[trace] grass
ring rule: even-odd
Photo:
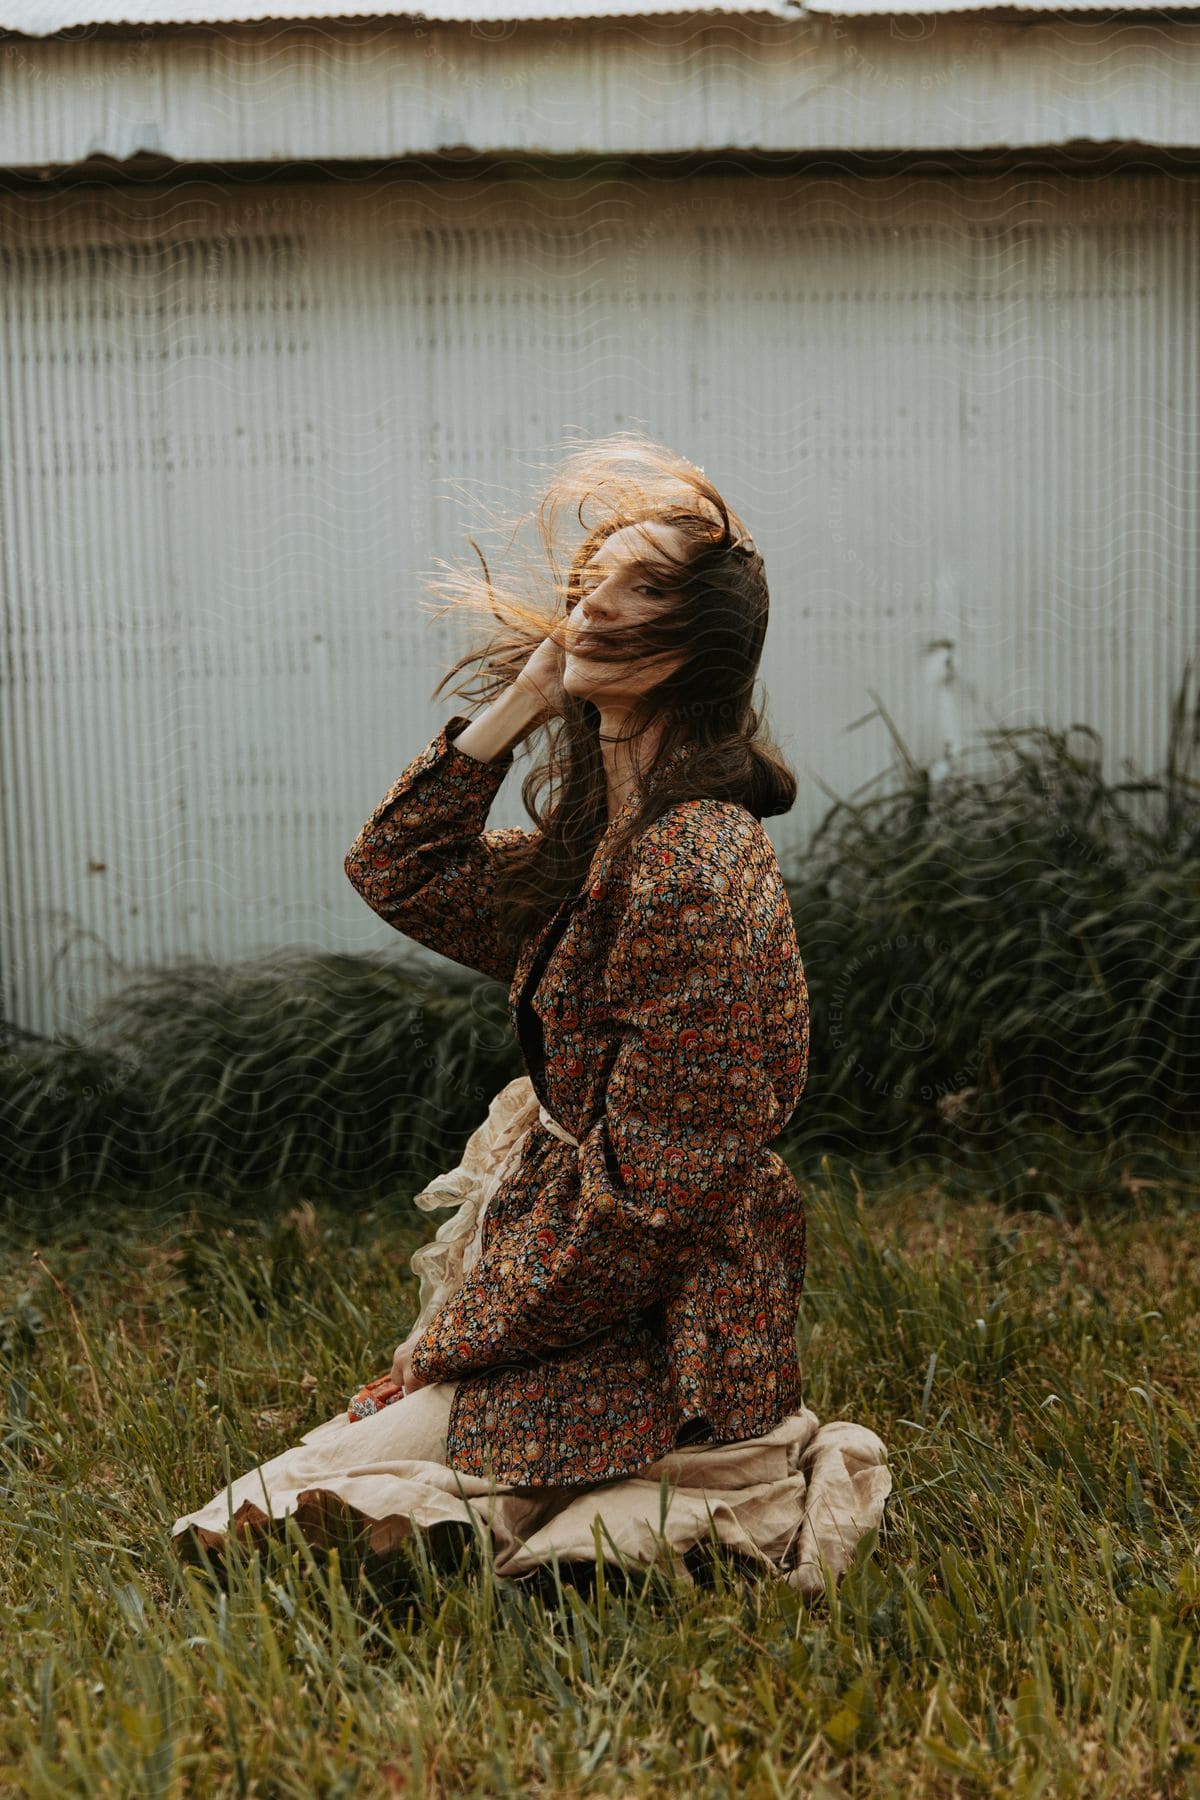
[[[455,1160],[494,1092],[523,1067],[507,1019],[504,987],[448,965],[434,976],[403,958],[285,950],[228,964],[189,960],[142,969],[100,1005],[83,1036],[47,1037],[0,1023],[0,1040],[12,1046],[0,1059],[0,1190],[36,1195],[65,1188],[111,1193],[114,1187],[233,1198],[269,1186],[322,1185],[333,1193],[384,1182],[418,1188]]]
[[[903,747],[880,792],[836,801],[802,852],[782,859],[811,992],[813,1061],[797,1128],[805,1139],[838,1156],[952,1154],[981,1167],[1010,1144],[1047,1131],[1103,1145],[1191,1130],[1200,1078],[1200,778],[1192,771],[1200,738],[1200,702],[1190,665],[1170,706],[1163,769],[1112,781],[1098,732],[1085,725],[991,730],[936,779]]]
[[[408,1255],[429,1230],[401,1194],[379,1189],[340,1204],[291,1193],[254,1205],[49,1197],[5,1209],[0,1260],[0,1368],[9,1396],[3,1447],[0,1615],[9,1698],[0,1715],[0,1791],[23,1795],[239,1795],[544,1794],[1183,1796],[1200,1795],[1200,1338],[1200,1186],[1137,1184],[1119,1202],[1035,1212],[944,1188],[932,1171],[862,1183],[850,1167],[827,1160],[809,1182],[810,1280],[798,1327],[808,1403],[821,1418],[859,1418],[888,1442],[896,1490],[842,1586],[810,1609],[783,1585],[715,1566],[710,1584],[687,1590],[656,1571],[586,1586],[498,1584],[479,1558],[441,1572],[414,1555],[408,1591],[381,1605],[337,1556],[317,1560],[299,1540],[233,1563],[226,1594],[207,1571],[178,1567],[168,1537],[172,1520],[339,1408],[364,1376],[386,1365],[416,1308]]]

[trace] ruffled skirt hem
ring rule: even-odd
[[[521,1579],[554,1566],[607,1563],[626,1571],[664,1564],[687,1586],[716,1545],[811,1599],[823,1592],[826,1570],[836,1583],[847,1567],[864,1532],[878,1526],[892,1485],[883,1441],[865,1427],[841,1419],[823,1425],[804,1407],[763,1436],[736,1443],[680,1447],[634,1475],[582,1488],[509,1489],[454,1470],[441,1462],[411,1459],[310,1473],[306,1485],[264,1486],[261,1505],[239,1481],[236,1508],[232,1489],[176,1523],[173,1540],[183,1561],[223,1565],[230,1534],[248,1548],[286,1539],[289,1516],[310,1547],[360,1559],[380,1577],[409,1564],[408,1551],[417,1538],[434,1566],[454,1565],[471,1545],[489,1559],[496,1577]],[[217,1518],[222,1497],[227,1501],[223,1525]]]

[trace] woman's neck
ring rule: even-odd
[[[605,768],[607,811],[609,823],[614,819],[634,789],[641,788],[661,736],[662,725],[651,726],[638,740],[625,743],[614,742],[623,726],[625,715],[616,720],[602,718],[600,728],[601,748]]]

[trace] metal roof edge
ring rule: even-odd
[[[693,17],[763,17],[784,20],[804,18],[803,0],[615,0],[589,0],[575,8],[561,0],[548,0],[543,11],[534,1],[518,12],[501,4],[490,7],[478,0],[456,0],[410,7],[332,7],[328,4],[265,5],[261,11],[248,10],[245,0],[236,0],[225,13],[218,4],[177,5],[169,11],[162,1],[149,0],[141,12],[128,2],[106,8],[101,5],[46,4],[46,0],[33,0],[33,5],[0,4],[0,35],[45,40],[56,37],[68,42],[98,28],[132,31],[150,28],[164,32],[195,27],[387,23],[492,25],[604,21],[617,19]]]
[[[217,0],[119,0],[17,0],[0,0],[0,36],[71,42],[95,31],[175,30],[262,25],[352,25],[402,23],[470,26],[601,22],[628,19],[759,17],[784,21],[812,18],[878,18],[912,16],[1049,15],[1143,19],[1151,17],[1190,19],[1200,12],[1200,0],[1017,0],[706,0],[581,0],[573,7],[568,0],[528,0],[519,12],[504,0],[432,0],[410,7],[329,6],[329,0],[294,0],[290,7],[266,0],[258,11],[245,0],[231,0],[226,11]]]
[[[1169,18],[1183,14],[1188,20],[1200,10],[1200,0],[1125,0],[1120,5],[1111,0],[910,0],[826,0],[804,0],[804,15],[816,17],[878,18],[909,16],[965,16],[983,14],[1083,15],[1093,18],[1140,20],[1150,17]]]

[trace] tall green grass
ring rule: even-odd
[[[812,990],[812,1069],[799,1127],[806,1140],[849,1153],[951,1154],[969,1167],[1017,1142],[1030,1163],[1054,1156],[1063,1139],[1094,1147],[1185,1142],[1196,1132],[1200,1073],[1200,783],[1193,772],[1200,731],[1200,701],[1188,699],[1190,669],[1171,708],[1164,770],[1156,777],[1105,778],[1100,738],[1091,728],[999,730],[937,780],[900,745],[899,774],[875,797],[836,802],[794,870],[794,914]]]
[[[1065,1220],[902,1177],[865,1191],[857,1173],[828,1158],[806,1187],[812,1256],[798,1333],[808,1406],[871,1425],[888,1443],[896,1490],[842,1585],[810,1609],[785,1587],[717,1560],[694,1591],[653,1569],[581,1584],[563,1570],[532,1587],[496,1581],[482,1546],[449,1560],[421,1541],[389,1576],[347,1553],[315,1554],[294,1531],[259,1557],[231,1555],[225,1578],[177,1564],[167,1536],[174,1519],[341,1407],[360,1379],[386,1365],[416,1308],[408,1257],[423,1233],[397,1191],[314,1205],[301,1191],[249,1218],[233,1199],[131,1204],[48,1195],[37,1225],[19,1200],[0,1210],[0,1373],[9,1401],[0,1448],[0,1615],[7,1693],[0,1715],[0,1790],[25,1796],[442,1794],[856,1796],[1180,1797],[1200,1793],[1200,1436],[1194,1400],[1200,1389],[1200,1190],[1147,1189]]]
[[[0,1065],[0,1178],[10,1189],[189,1188],[246,1196],[298,1181],[329,1189],[398,1180],[416,1188],[458,1159],[464,1137],[483,1117],[493,1093],[521,1069],[501,986],[452,969],[434,978],[405,959],[293,952],[226,965],[185,962],[145,971],[100,1007],[83,1042],[17,1035]]]

